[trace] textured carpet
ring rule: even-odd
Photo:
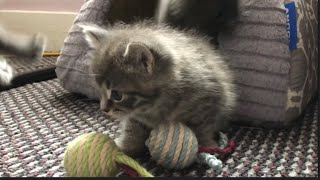
[[[7,57],[8,61],[8,62],[13,68],[15,72],[14,77],[12,80],[11,85],[7,86],[0,86],[0,91],[8,90],[9,89],[18,87],[29,83],[42,81],[52,79],[56,77],[55,70],[55,65],[57,58],[57,56],[44,56],[40,61],[30,64],[24,62],[20,57],[19,61],[14,60],[18,57]]]
[[[98,103],[90,101],[83,97],[66,92],[59,84],[57,79],[30,84],[11,90],[0,92],[0,177],[29,176],[65,176],[64,169],[62,163],[64,151],[68,142],[81,134],[94,131],[102,132],[114,138],[119,134],[118,121],[108,120],[98,112]],[[296,126],[281,130],[267,130],[243,127],[232,127],[226,132],[229,138],[235,138],[238,143],[236,151],[230,156],[223,160],[224,167],[221,173],[216,173],[206,167],[195,164],[191,167],[179,172],[168,171],[158,166],[147,156],[137,160],[156,176],[238,176],[242,177],[251,176],[267,177],[274,176],[304,176],[311,177],[318,176],[318,128],[317,124],[318,114],[318,102],[307,110],[304,118],[299,121]],[[119,177],[125,175],[120,173]]]

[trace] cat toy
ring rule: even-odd
[[[227,155],[233,152],[235,148],[235,143],[232,139],[228,144],[228,138],[224,134],[220,132],[219,144],[220,146],[219,148],[213,147],[199,147],[198,144],[197,139],[195,135],[190,128],[180,123],[176,124],[172,124],[169,126],[166,124],[160,125],[158,128],[151,131],[149,138],[146,142],[146,146],[148,147],[151,157],[154,160],[159,164],[166,168],[178,170],[183,169],[191,165],[196,161],[207,165],[217,171],[221,170],[222,166],[222,162],[215,157],[219,154],[223,155]]]
[[[68,176],[96,177],[114,176],[118,173],[120,168],[128,169],[127,166],[130,167],[130,171],[134,170],[136,172],[142,177],[154,177],[150,173],[137,163],[137,162],[120,151],[113,140],[108,136],[101,133],[89,133],[81,135],[68,144],[64,157],[64,167],[66,171]]]
[[[60,56],[60,52],[52,51],[47,51],[43,53],[43,56]]]
[[[207,165],[217,171],[221,170],[222,166],[221,160],[217,159],[215,155],[221,155],[225,156],[231,154],[235,149],[236,145],[233,140],[228,141],[228,138],[222,133],[220,133],[220,147],[199,147],[195,136],[191,129],[180,123],[167,125],[161,125],[157,128],[152,130],[146,144],[149,150],[152,159],[167,169],[173,169],[177,170],[185,168],[196,162]],[[121,169],[130,176],[151,177],[154,176],[137,163],[137,162],[120,151],[113,140],[106,135],[99,133],[89,133],[81,135],[68,144],[64,158],[64,167],[68,176],[81,176],[85,177],[110,176],[115,176]]]

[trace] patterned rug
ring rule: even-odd
[[[84,97],[66,92],[60,85],[57,79],[30,84],[11,90],[0,92],[0,177],[11,177],[34,176],[40,177],[53,176],[65,176],[62,160],[67,143],[81,134],[96,131],[105,133],[114,138],[119,134],[118,121],[109,120],[98,112],[98,103],[89,100]],[[318,114],[318,102],[307,110],[305,116],[293,127],[281,130],[271,130],[233,126],[226,133],[229,138],[234,138],[238,144],[236,151],[224,160],[222,172],[217,173],[206,167],[197,164],[178,172],[169,171],[157,166],[148,156],[137,160],[155,176],[198,176],[213,177],[218,176],[239,177],[256,176],[260,177],[283,176],[318,177],[318,128],[317,124]],[[125,175],[119,172],[119,176]]]

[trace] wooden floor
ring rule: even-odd
[[[34,11],[52,11],[71,12],[78,12],[80,8],[84,1],[85,0],[0,0],[0,10],[13,10]]]

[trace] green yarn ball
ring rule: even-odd
[[[152,130],[149,137],[146,142],[146,146],[148,147],[151,157],[154,160],[159,164],[166,168],[171,169],[175,169],[177,170],[185,168],[189,166],[196,161],[198,149],[198,142],[196,137],[192,130],[186,126],[180,123],[176,123],[178,124],[173,124],[169,125],[165,124],[161,125],[157,128]]]
[[[87,134],[83,134],[76,138],[68,144],[65,152],[64,159],[64,167],[68,176],[85,177],[91,177],[114,176],[117,174],[118,170],[116,163],[115,158],[119,150],[114,141],[109,137],[101,133],[89,133]]]

